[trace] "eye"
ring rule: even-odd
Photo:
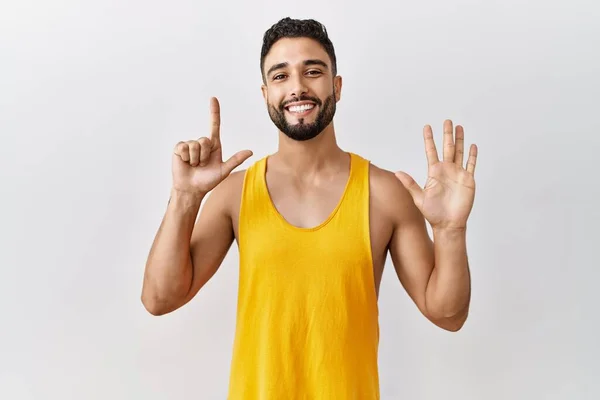
[[[274,76],[273,79],[274,80],[279,80],[284,77],[286,76],[283,74],[278,74]]]
[[[321,74],[321,71],[316,70],[312,70],[307,72],[308,75],[316,76]]]

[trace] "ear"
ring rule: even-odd
[[[336,102],[340,100],[341,98],[342,81],[342,77],[338,75],[335,77],[334,78],[334,90],[336,101]]]
[[[268,105],[268,93],[266,85],[262,84],[264,85],[261,85],[261,89],[264,101],[266,102],[264,103]]]

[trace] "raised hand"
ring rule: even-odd
[[[463,167],[464,157],[464,131],[461,125],[456,126],[456,134],[454,135],[452,121],[446,119],[444,123],[443,144],[443,161],[439,161],[431,126],[425,125],[423,132],[426,155],[428,162],[428,177],[424,187],[420,187],[411,176],[401,171],[396,172],[396,176],[410,193],[417,207],[433,228],[440,228],[461,229],[466,228],[467,220],[473,206],[475,193],[475,184],[474,175],[478,150],[475,144],[471,144],[466,167]]]
[[[218,100],[213,97],[210,101],[210,137],[202,137],[197,140],[192,140],[178,143],[175,147],[172,159],[173,188],[178,191],[205,194],[209,192],[227,177],[234,169],[240,165],[253,154],[251,150],[244,150],[237,153],[224,162],[222,158],[222,148],[220,138],[220,106]]]

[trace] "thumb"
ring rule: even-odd
[[[239,152],[238,152],[232,156],[227,160],[223,164],[224,172],[228,175],[236,168],[249,158],[249,157],[253,155],[253,152],[249,150],[244,150]]]
[[[412,197],[414,202],[418,205],[422,204],[423,191],[421,188],[411,176],[401,171],[399,171],[394,174],[402,184],[407,190]]]

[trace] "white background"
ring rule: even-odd
[[[2,1],[0,8],[0,398],[8,400],[41,399],[225,399],[234,329],[238,250],[234,244],[220,270],[190,304],[171,314],[155,318],[145,311],[140,300],[143,271],[148,251],[166,207],[171,182],[170,155],[175,142],[207,135],[209,96],[220,98],[225,157],[248,147],[256,153],[242,168],[277,149],[277,135],[260,95],[260,50],[264,31],[282,17],[314,18],[326,24],[337,51],[339,72],[345,80],[335,122],[339,142],[343,149],[361,154],[383,168],[407,171],[422,183],[427,173],[421,127],[431,123],[439,145],[444,118],[464,125],[467,143],[477,142],[480,152],[476,174],[478,189],[467,236],[473,283],[472,313],[462,331],[453,334],[437,328],[420,315],[400,285],[388,261],[382,287],[380,364],[382,399],[518,400],[600,399],[598,267],[599,185],[597,162],[600,108],[600,9],[593,1],[370,1],[366,3],[243,1]]]

